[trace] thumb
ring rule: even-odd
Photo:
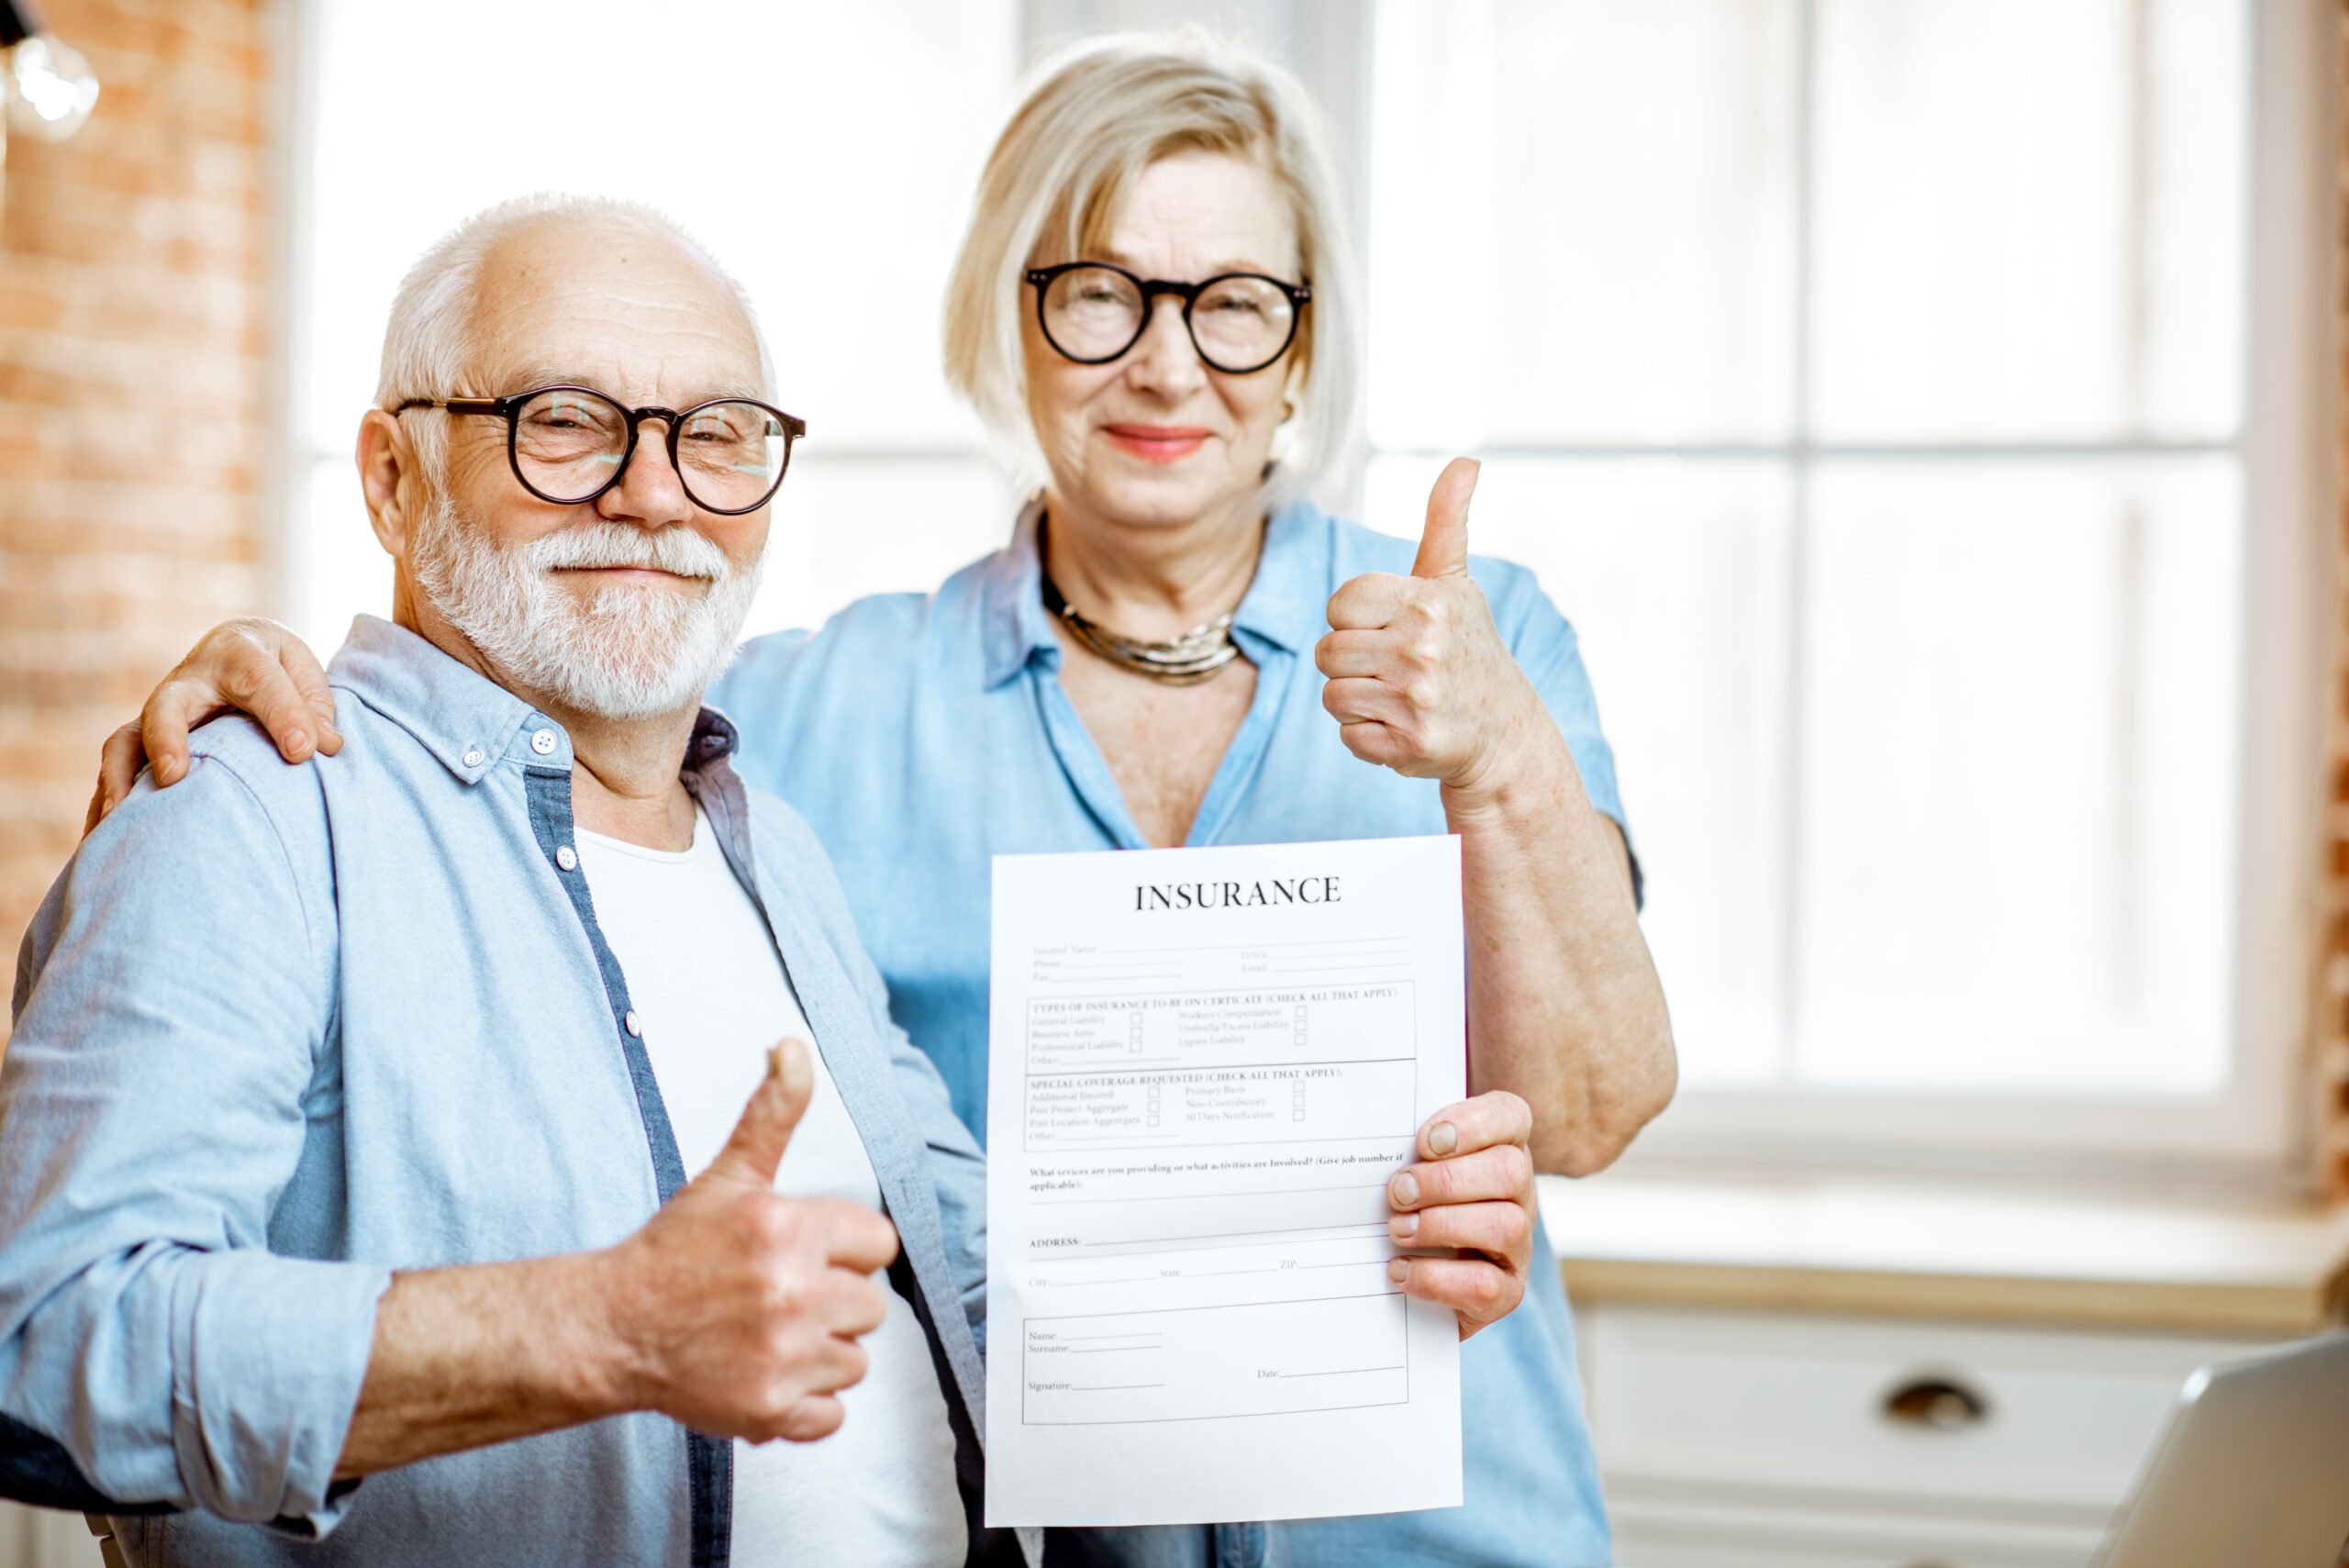
[[[792,1135],[812,1098],[814,1073],[807,1045],[788,1038],[768,1050],[768,1073],[750,1098],[733,1131],[704,1173],[762,1187],[771,1187]]]
[[[1468,510],[1481,466],[1476,460],[1461,456],[1447,464],[1431,492],[1422,539],[1412,569],[1412,576],[1424,579],[1463,575],[1468,569]]]

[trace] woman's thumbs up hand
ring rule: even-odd
[[[895,1260],[898,1237],[889,1220],[872,1209],[833,1199],[792,1198],[774,1191],[774,1173],[812,1097],[814,1073],[807,1045],[786,1040],[770,1051],[768,1071],[719,1154],[633,1235],[605,1254],[609,1324],[630,1371],[628,1407],[657,1409],[698,1430],[725,1437],[811,1440],[837,1430],[845,1414],[836,1394],[863,1378],[869,1362],[857,1339],[881,1326],[887,1307],[887,1288],[871,1276]]]
[[[1457,790],[1472,790],[1497,775],[1524,724],[1547,721],[1533,689],[1503,643],[1482,592],[1468,573],[1468,514],[1480,467],[1472,458],[1455,458],[1445,467],[1431,492],[1422,538],[1410,576],[1368,573],[1342,584],[1327,606],[1331,631],[1316,645],[1316,664],[1327,679],[1322,705],[1340,722],[1341,740],[1356,756],[1408,776],[1434,778]]]
[[[1468,514],[1481,465],[1474,459],[1457,458],[1446,465],[1431,490],[1420,545],[1410,574],[1416,579],[1430,580],[1466,577],[1468,567]]]

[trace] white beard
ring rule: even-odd
[[[641,719],[694,705],[728,663],[763,571],[764,557],[739,569],[707,539],[676,525],[655,530],[602,520],[569,528],[518,546],[500,546],[463,522],[447,496],[437,497],[418,528],[412,561],[417,585],[443,617],[466,636],[493,669],[516,684],[580,711],[616,720]],[[638,566],[708,581],[708,588],[697,595],[657,586],[622,584],[602,587],[584,609],[549,576],[555,569]]]

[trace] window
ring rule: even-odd
[[[345,454],[373,384],[384,303],[417,250],[462,215],[514,191],[552,186],[651,198],[705,236],[763,305],[787,407],[807,417],[752,629],[813,623],[859,592],[926,586],[1004,538],[1015,499],[937,373],[940,290],[1024,47],[1080,28],[1203,18],[1285,54],[1331,112],[1365,222],[1370,387],[1364,462],[1330,484],[1376,527],[1416,535],[1428,483],[1453,451],[1484,455],[1476,548],[1529,563],[1582,633],[1650,882],[1647,922],[1684,1050],[1684,1099],[1642,1148],[1765,1156],[1919,1150],[1960,1162],[2087,1149],[2274,1165],[2292,1137],[2323,759],[2326,233],[2328,13],[2293,0],[1383,0],[1360,9],[1280,0],[1202,0],[1141,14],[1124,0],[844,6],[713,4],[661,27],[619,0],[581,0],[558,33],[495,7],[326,3],[307,13],[311,137],[296,175],[294,391],[303,473],[291,501],[289,591],[297,627],[321,645],[388,595]],[[708,138],[772,146],[760,191],[667,150],[685,106]]]
[[[304,10],[307,139],[297,139],[291,382],[298,468],[287,500],[287,616],[321,650],[339,645],[353,612],[389,613],[390,566],[369,531],[350,457],[358,417],[373,401],[384,315],[399,277],[425,247],[472,211],[515,195],[545,188],[645,199],[668,211],[724,259],[762,307],[785,408],[809,421],[774,514],[774,543],[751,630],[813,624],[860,593],[926,587],[1008,536],[1016,498],[938,370],[940,299],[979,167],[1008,104],[1019,49],[1014,0],[952,5],[706,5],[683,27],[622,0],[574,0],[551,28],[545,10],[431,0],[396,6],[330,0]],[[747,188],[740,159],[696,157],[695,146],[756,150]]]
[[[2290,377],[2294,330],[2314,339],[2319,294],[2270,302],[2284,354],[2261,358],[2248,288],[2255,246],[2303,243],[2289,218],[2256,212],[2252,6],[2218,0],[1949,4],[1937,0],[1487,0],[1439,6],[1385,0],[1375,10],[1368,150],[1371,377],[1366,517],[1393,533],[1416,534],[1429,481],[1453,450],[1484,451],[1476,546],[1531,564],[1583,635],[1650,882],[1646,927],[1674,1007],[1687,1087],[1656,1144],[1762,1149],[1837,1136],[1977,1145],[2049,1140],[2277,1153],[2297,1033],[2273,1018],[2272,995],[2304,984],[2289,953],[2238,951],[2250,898],[2275,908],[2290,886],[2256,881],[2244,811],[2248,692],[2279,655],[2277,627],[2244,625],[2247,573],[2260,529],[2287,539],[2307,524],[2281,496],[2253,494],[2260,431],[2245,367]]]

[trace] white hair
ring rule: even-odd
[[[409,398],[440,400],[457,394],[474,353],[474,310],[483,267],[488,256],[507,239],[543,225],[568,225],[669,240],[697,255],[726,284],[744,314],[758,350],[763,395],[774,398],[774,369],[755,308],[743,286],[674,220],[646,203],[613,198],[541,192],[507,200],[472,215],[433,243],[409,269],[396,290],[386,325],[376,395],[377,406],[389,411]],[[439,419],[409,421],[409,437],[428,476],[437,488],[443,471],[445,423]],[[472,389],[484,396],[519,389]]]
[[[1265,499],[1272,506],[1303,493],[1342,455],[1352,434],[1360,375],[1352,255],[1316,110],[1297,80],[1275,65],[1197,28],[1171,33],[1111,35],[1086,40],[1040,63],[985,167],[945,301],[945,364],[949,380],[1018,454],[1022,470],[1041,466],[1026,408],[1021,324],[1024,272],[1030,266],[1076,259],[1105,240],[1130,184],[1156,160],[1190,150],[1225,153],[1258,163],[1288,199],[1297,231],[1304,278],[1314,290],[1288,360],[1289,390],[1297,408],[1278,440]]]

